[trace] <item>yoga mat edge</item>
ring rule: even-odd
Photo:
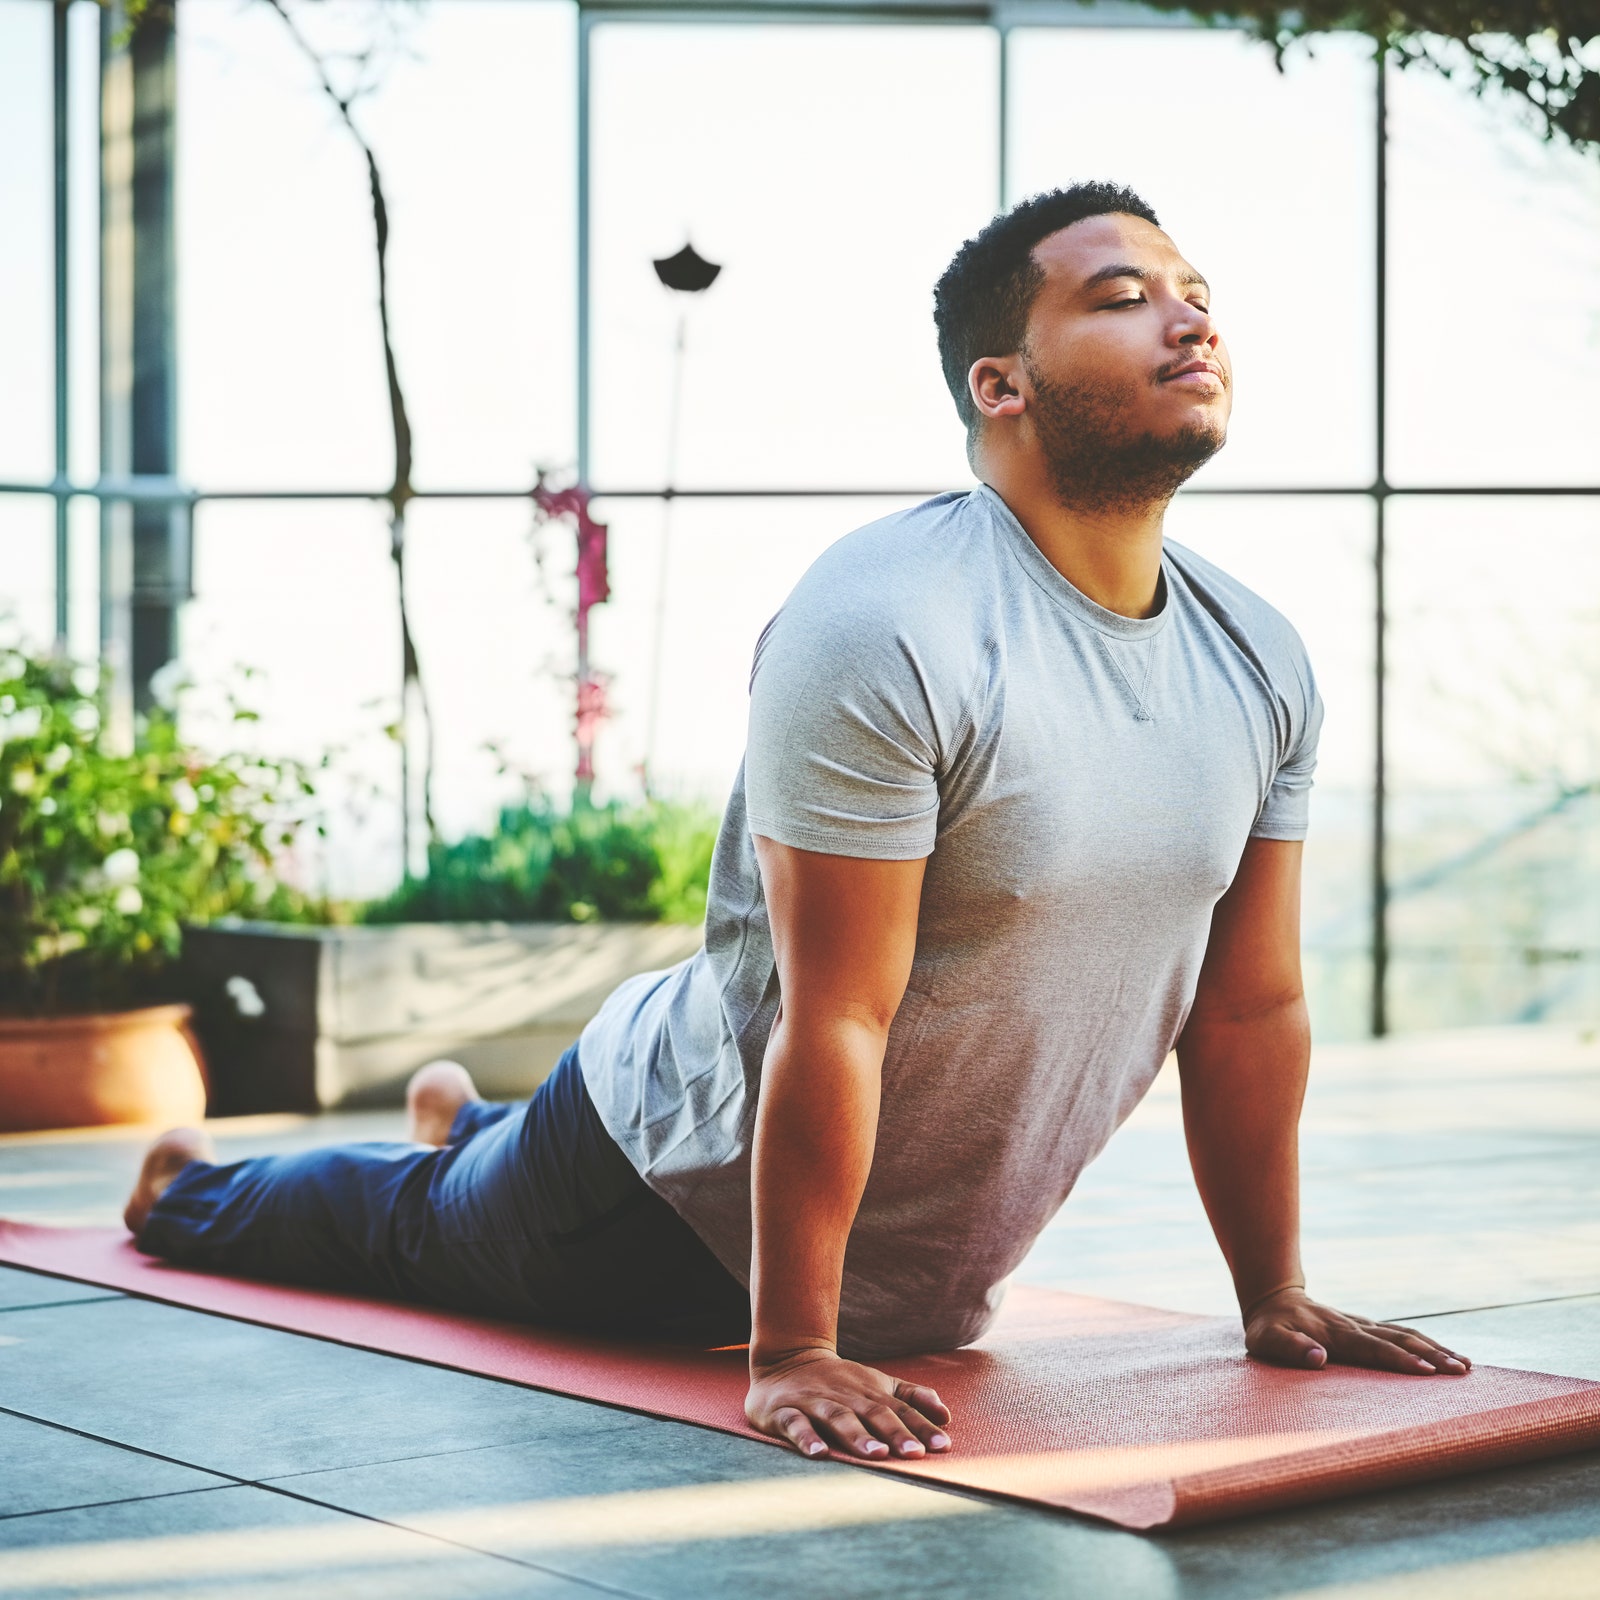
[[[1067,1510],[1140,1531],[1171,1530],[1600,1447],[1600,1383],[1509,1369],[1479,1367],[1467,1378],[1410,1378],[1343,1367],[1315,1375],[1264,1367],[1232,1352],[1237,1326],[1215,1319],[1027,1288],[1014,1291],[1012,1314],[978,1348],[897,1363],[920,1381],[936,1383],[957,1412],[956,1453],[915,1462],[839,1460],[950,1489]],[[0,1262],[161,1302],[774,1443],[744,1422],[744,1353],[634,1345],[408,1304],[190,1271],[141,1255],[119,1229],[58,1229],[0,1221]],[[1102,1417],[1077,1424],[1087,1396],[1102,1399]],[[1199,1373],[1210,1405],[1193,1399]]]

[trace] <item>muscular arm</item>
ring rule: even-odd
[[[757,835],[755,844],[772,931],[782,999],[765,1055],[754,1143],[751,1386],[746,1412],[753,1424],[815,1454],[831,1442],[862,1456],[915,1455],[947,1446],[948,1413],[933,1393],[836,1356],[838,1310],[846,1243],[873,1160],[881,1069],[889,1026],[902,999],[914,952],[924,861],[878,861],[801,851]]]
[[[1321,1307],[1306,1294],[1299,1250],[1298,1122],[1309,1068],[1310,1033],[1301,975],[1299,921],[1302,846],[1297,842],[1254,839],[1248,843],[1232,887],[1218,904],[1191,1014],[1178,1045],[1185,1131],[1196,1183],[1238,1294],[1250,1354],[1279,1364],[1320,1367],[1330,1360],[1421,1373],[1466,1371],[1469,1362],[1419,1333]]]

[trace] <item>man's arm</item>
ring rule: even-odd
[[[782,845],[758,835],[755,840],[781,987],[780,1007],[765,1054],[754,1142],[751,1383],[745,1411],[753,1425],[815,1455],[832,1443],[861,1457],[914,1456],[948,1447],[949,1414],[933,1390],[905,1383],[836,1355],[837,1321],[846,1243],[871,1166],[877,1130],[881,1068],[889,1028],[904,992],[912,961],[925,860],[881,861],[821,854]]]
[[[1300,842],[1251,839],[1233,884],[1217,906],[1193,1008],[1178,1045],[1185,1131],[1196,1182],[1215,1234],[1233,1276],[1251,1355],[1276,1364],[1316,1368],[1332,1361],[1412,1373],[1465,1372],[1470,1362],[1416,1331],[1338,1312],[1307,1296],[1299,1251],[1298,1122],[1309,1068],[1310,1034],[1300,967]]]

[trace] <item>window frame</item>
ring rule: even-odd
[[[691,486],[617,489],[589,482],[592,413],[591,106],[592,41],[595,29],[635,24],[892,23],[907,26],[986,25],[998,33],[996,208],[1011,201],[1009,61],[1012,29],[1051,27],[1194,29],[1197,23],[1118,0],[1061,11],[1016,0],[884,3],[736,0],[726,7],[664,0],[576,0],[576,152],[577,172],[576,387],[577,475],[597,499],[907,499],[943,493],[950,485],[698,489]],[[1371,774],[1370,1032],[1377,1037],[1389,1032],[1391,878],[1388,868],[1387,829],[1390,808],[1386,713],[1388,604],[1385,508],[1400,496],[1449,497],[1600,496],[1600,485],[1393,485],[1387,479],[1388,167],[1387,101],[1390,66],[1374,62],[1376,135],[1372,195],[1375,208],[1374,313],[1371,345],[1375,473],[1369,484],[1197,486],[1183,492],[1198,495],[1367,496],[1373,505],[1374,535],[1369,616],[1374,630]],[[36,0],[53,7],[54,345],[54,475],[48,483],[0,482],[0,495],[46,495],[55,503],[55,637],[64,646],[70,630],[70,506],[76,499],[97,503],[105,515],[134,504],[165,506],[186,520],[194,505],[203,500],[385,500],[385,489],[331,491],[311,485],[278,491],[208,490],[173,477],[138,474],[75,482],[70,471],[72,436],[68,315],[72,254],[69,220],[69,115],[70,9],[95,5],[97,0]],[[417,498],[529,500],[530,487],[469,485],[417,490]],[[104,594],[100,605],[102,650],[112,643]]]

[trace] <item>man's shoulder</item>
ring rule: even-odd
[[[996,565],[994,532],[987,508],[974,495],[952,492],[882,517],[841,537],[815,558],[763,632],[762,643],[775,633],[808,640],[819,649],[915,641],[919,649],[932,652],[982,631]]]
[[[863,598],[888,606],[908,592],[919,595],[942,590],[954,600],[955,591],[966,586],[950,582],[969,568],[976,546],[993,546],[993,531],[988,509],[977,495],[953,491],[891,513],[853,530],[826,548],[805,573],[793,593],[797,597],[816,591],[826,592],[829,598]]]
[[[984,501],[970,494],[943,494],[845,534],[816,558],[757,640],[751,678],[780,663],[782,675],[825,669],[839,682],[852,677],[881,678],[887,683],[920,680],[927,694],[959,694],[966,690],[992,639],[997,587],[994,526]]]
[[[1169,539],[1165,543],[1165,553],[1170,564],[1178,571],[1195,603],[1229,632],[1269,661],[1297,667],[1306,660],[1306,650],[1297,630],[1287,616],[1237,577],[1186,546]]]

